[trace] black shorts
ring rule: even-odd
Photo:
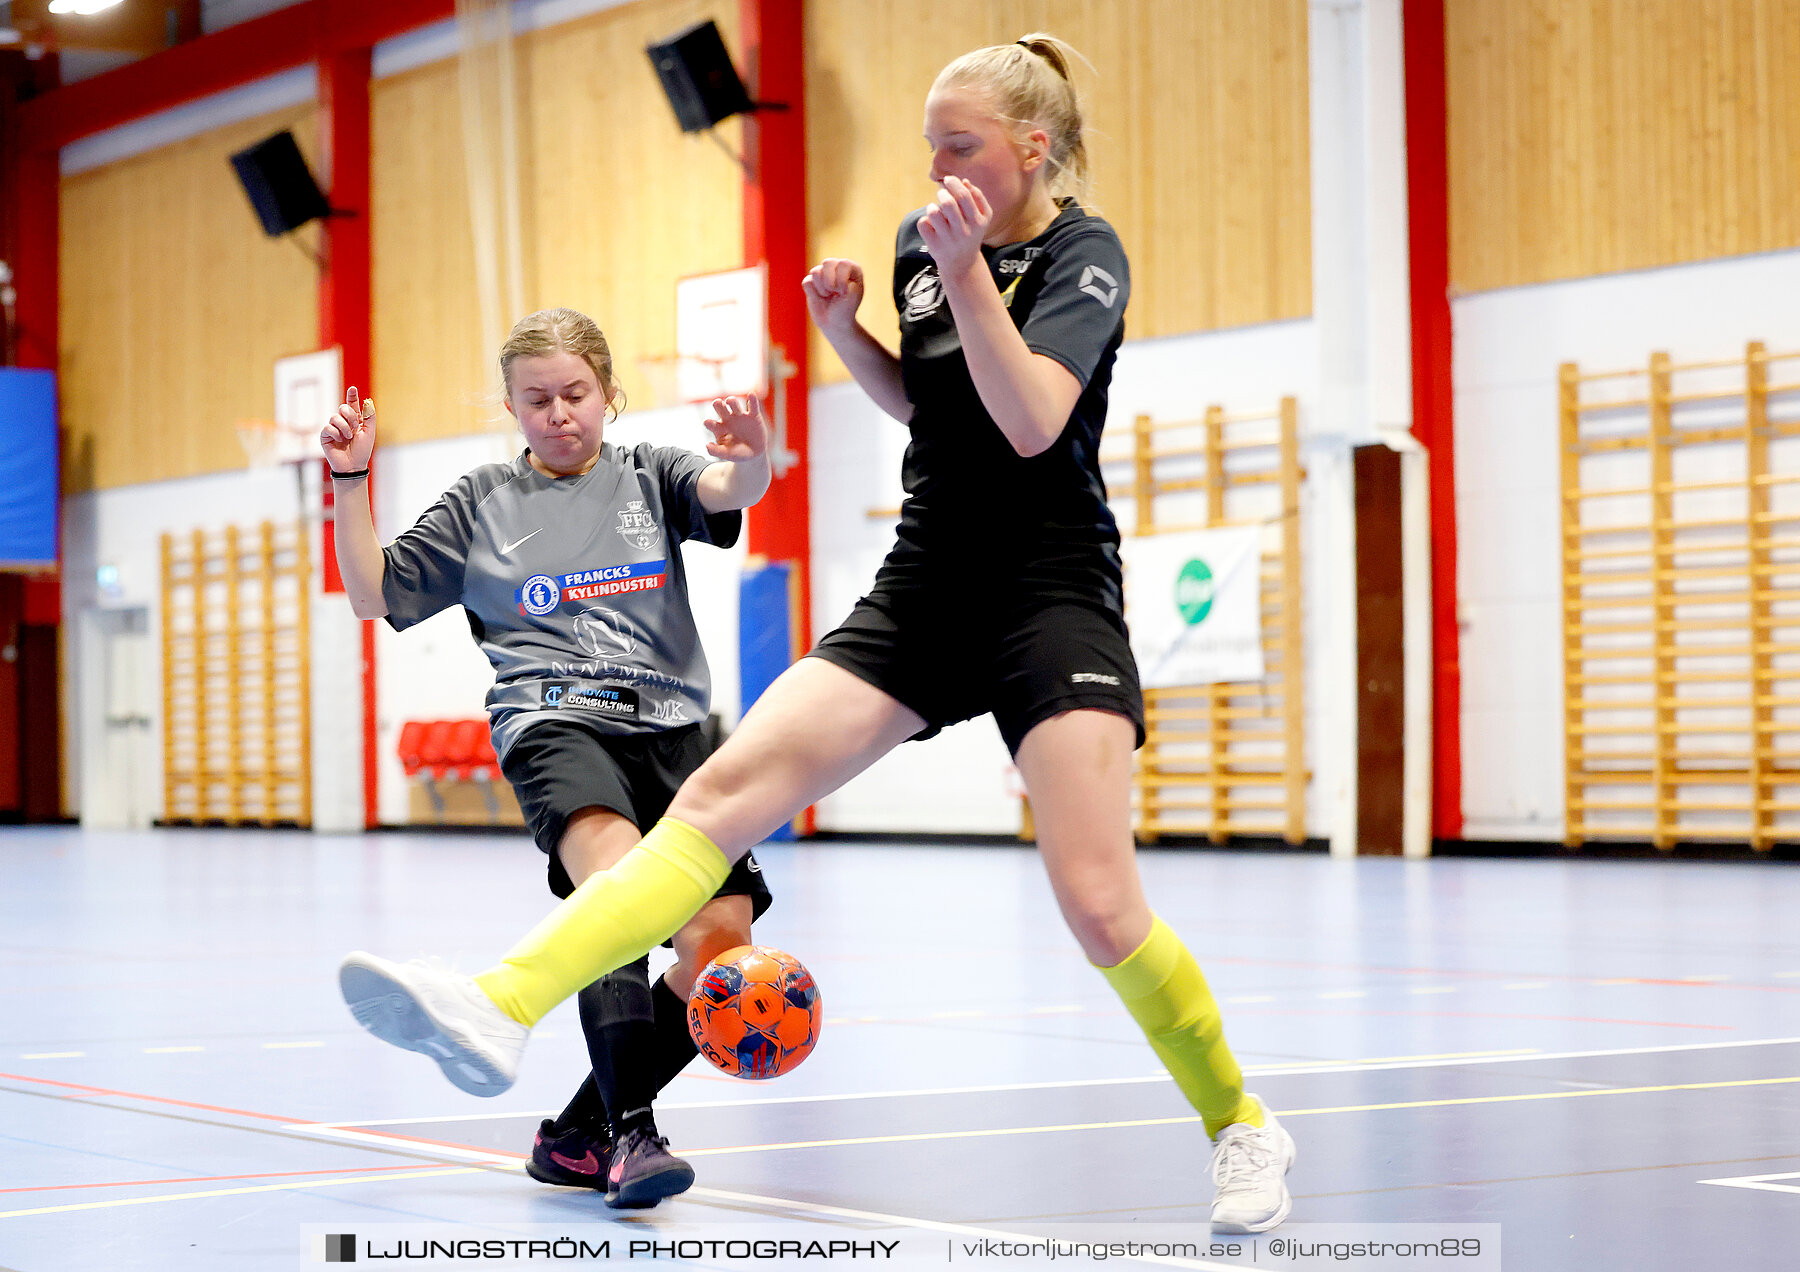
[[[569,817],[582,808],[597,807],[617,812],[646,833],[664,815],[678,788],[705,760],[710,752],[698,723],[655,733],[603,736],[574,721],[554,718],[531,724],[512,746],[500,765],[513,789],[536,844],[548,859],[548,887],[560,899],[575,891],[557,851]],[[773,900],[758,863],[748,854],[734,866],[715,896],[748,895],[752,900],[754,917],[761,917]]]
[[[929,739],[945,726],[991,712],[1010,753],[1016,755],[1025,736],[1039,723],[1065,711],[1088,708],[1109,711],[1133,721],[1138,747],[1145,741],[1145,717],[1138,673],[1122,618],[1103,608],[1059,599],[994,606],[931,588],[878,589],[862,599],[840,626],[823,637],[809,654],[846,669],[923,717],[928,725],[913,740]]]

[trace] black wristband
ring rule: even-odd
[[[332,470],[331,475],[333,480],[344,480],[359,479],[368,477],[370,469],[366,467],[364,469],[346,472],[336,470]]]

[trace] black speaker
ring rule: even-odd
[[[291,132],[283,131],[229,157],[230,161],[267,235],[277,237],[313,220],[330,214],[329,204],[313,178]]]
[[[662,42],[648,46],[646,50],[684,133],[703,131],[736,114],[752,111],[753,105],[731,61],[715,22],[710,19],[692,26]]]

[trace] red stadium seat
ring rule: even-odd
[[[426,721],[408,721],[403,724],[397,747],[397,752],[407,775],[412,776],[417,774],[422,764],[421,749],[426,728]]]
[[[421,764],[429,776],[440,780],[448,775],[451,762],[450,750],[454,721],[432,721],[425,724],[423,740],[420,749]]]
[[[488,724],[481,720],[459,720],[450,723],[450,739],[446,755],[447,767],[451,775],[462,782],[471,780],[476,769],[483,766],[480,757],[480,742],[488,733]]]
[[[498,816],[499,806],[490,785],[500,780],[501,775],[487,720],[477,719],[404,722],[396,749],[408,776],[421,778],[435,813],[441,818],[446,808],[435,783],[442,781],[479,782],[490,816]]]
[[[484,773],[488,780],[499,780],[502,775],[492,743],[491,732],[484,724],[479,736],[476,756],[478,773]]]

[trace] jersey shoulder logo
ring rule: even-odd
[[[934,263],[913,277],[903,288],[903,296],[905,303],[903,314],[906,321],[919,321],[939,309],[943,299],[942,282]]]
[[[660,541],[661,532],[653,514],[648,511],[644,500],[631,500],[618,512],[619,524],[618,531],[628,544],[641,550],[651,549]]]
[[[1116,301],[1119,289],[1118,281],[1105,270],[1092,264],[1084,267],[1078,286],[1079,290],[1095,298],[1105,307],[1110,310]]]

